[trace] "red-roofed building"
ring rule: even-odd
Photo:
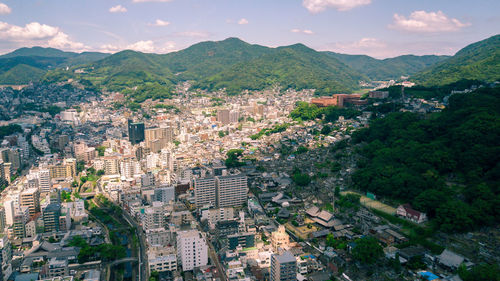
[[[413,209],[410,204],[405,204],[398,206],[396,213],[397,215],[417,223],[421,223],[427,221],[427,217],[425,213],[420,212]]]

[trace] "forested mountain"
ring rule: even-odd
[[[449,100],[449,106],[441,112],[424,117],[415,113],[405,112],[390,113],[386,118],[374,120],[368,128],[359,131],[353,136],[353,140],[364,144],[360,150],[363,157],[358,163],[358,169],[353,176],[354,187],[372,192],[378,195],[391,198],[403,203],[410,203],[418,210],[426,212],[436,223],[436,227],[446,231],[465,231],[485,225],[493,225],[499,223],[500,213],[500,127],[500,87],[495,88],[481,88],[474,93],[452,95]]]
[[[379,60],[369,56],[363,55],[350,55],[331,52],[324,52],[337,59],[360,73],[364,74],[372,80],[383,80],[398,79],[402,76],[407,76],[412,75],[430,66],[447,59],[450,56],[442,56],[428,55],[424,56],[406,55]]]
[[[296,45],[281,47],[274,49],[270,49],[263,55],[254,59],[236,64],[219,73],[210,76],[198,82],[196,86],[201,88],[213,90],[220,88],[226,88],[229,93],[238,93],[245,89],[254,90],[261,90],[274,84],[283,86],[284,88],[305,89],[315,89],[321,94],[329,94],[341,92],[349,92],[358,87],[358,82],[362,80],[367,80],[368,78],[358,73],[336,59],[307,47],[301,44]]]
[[[86,52],[80,53],[66,52],[52,48],[33,47],[31,48],[21,48],[10,53],[0,56],[0,84],[24,84],[33,81],[37,81],[46,74],[48,70],[58,67],[68,67],[76,65],[85,64],[105,58],[108,54],[93,52]]]
[[[450,58],[417,74],[413,78],[414,81],[423,85],[442,85],[447,84],[464,79],[472,79],[490,82],[495,81],[500,79],[500,35],[496,35],[489,38],[472,44],[462,49]]]
[[[77,74],[70,71],[60,70],[49,73],[43,80],[48,81],[60,81],[69,78],[74,78],[87,80],[95,86],[105,89],[123,91],[139,102],[149,98],[170,97],[172,84],[181,81],[189,80],[194,81],[194,87],[211,90],[226,88],[228,94],[237,94],[244,90],[260,90],[275,84],[286,88],[303,89],[314,89],[323,94],[331,94],[337,92],[349,92],[358,88],[359,80],[369,80],[366,76],[358,73],[336,59],[324,53],[318,52],[301,44],[276,48],[272,48],[256,45],[252,45],[235,38],[229,38],[223,41],[198,43],[184,50],[163,55],[141,53],[130,51],[124,51],[110,56],[82,67],[85,72]]]

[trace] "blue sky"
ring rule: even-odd
[[[221,40],[230,37],[238,37],[248,42],[272,47],[297,43],[303,43],[315,49],[354,54],[366,54],[380,58],[390,57],[405,54],[452,54],[468,44],[500,33],[500,1],[496,0],[348,0],[121,0],[0,0],[0,53],[5,53],[23,46],[48,46],[71,51],[97,51],[114,52],[130,48],[138,51],[164,53],[182,49],[200,41]]]

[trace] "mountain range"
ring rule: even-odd
[[[215,42],[211,41],[198,43],[180,51],[166,54],[150,54],[127,50],[112,54],[86,52],[82,53],[64,52],[56,49],[36,47],[30,48],[22,48],[0,57],[0,84],[19,84],[40,80],[46,82],[63,81],[69,78],[78,79],[86,85],[110,91],[122,91],[140,102],[148,98],[168,97],[177,82],[190,80],[195,88],[214,90],[225,88],[228,94],[236,94],[244,90],[260,90],[273,85],[279,85],[285,88],[304,89],[311,88],[322,94],[329,94],[337,92],[349,92],[359,89],[359,81],[398,79],[402,76],[411,76],[412,80],[424,85],[436,85],[458,81],[464,78],[491,81],[499,78],[500,62],[500,34],[481,41],[470,45],[451,56],[418,56],[408,55],[380,60],[365,55],[348,55],[329,52],[319,52],[301,44],[272,48],[247,43],[237,38],[230,38]]]

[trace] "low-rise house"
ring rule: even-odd
[[[410,204],[405,204],[398,206],[396,213],[397,215],[417,223],[421,223],[427,221],[427,217],[425,213],[417,211],[412,208]]]

